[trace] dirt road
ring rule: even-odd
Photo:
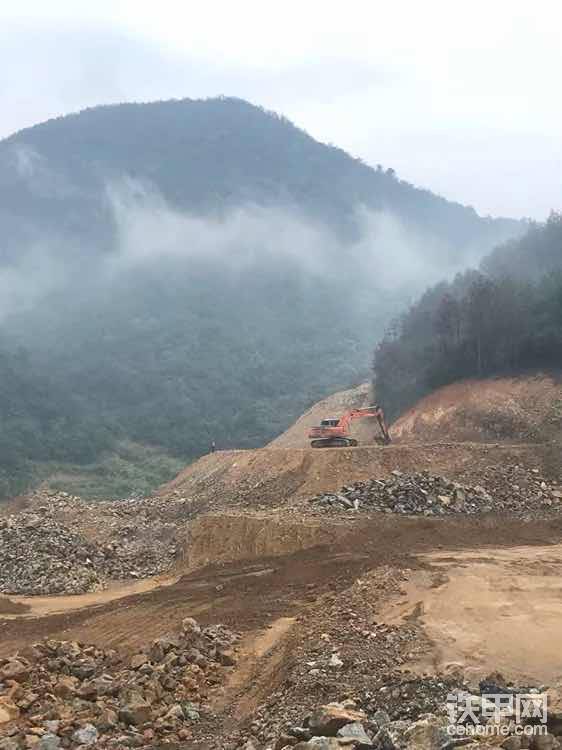
[[[365,572],[387,564],[416,571],[416,575],[407,585],[405,602],[388,616],[401,616],[422,601],[424,616],[422,622],[436,645],[435,664],[461,659],[469,666],[478,666],[483,657],[462,634],[497,628],[502,639],[512,627],[531,644],[534,638],[547,638],[559,608],[562,613],[562,547],[557,545],[562,537],[562,521],[522,523],[515,520],[488,518],[414,519],[384,516],[350,525],[333,523],[329,541],[321,537],[318,547],[307,537],[310,548],[283,556],[279,543],[285,533],[281,523],[277,527],[278,540],[270,541],[279,556],[265,557],[256,548],[257,559],[210,566],[188,573],[171,585],[108,600],[108,594],[64,598],[48,597],[48,604],[34,599],[30,602],[19,596],[16,609],[0,616],[0,657],[12,653],[19,647],[46,636],[95,642],[103,646],[137,648],[178,624],[184,616],[194,616],[203,622],[223,622],[246,634],[264,629],[277,619],[297,617],[326,593],[337,596]],[[219,551],[225,544],[220,534],[235,534],[235,527],[218,516],[214,543]],[[516,575],[525,594],[520,602],[514,584]],[[532,616],[539,601],[544,615],[538,618]],[[435,576],[438,572],[445,582],[436,588]],[[541,575],[548,574],[548,585],[539,585]],[[205,531],[208,541],[213,537],[207,525]],[[465,611],[459,601],[467,601]],[[463,625],[468,613],[473,617]]]

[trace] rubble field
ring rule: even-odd
[[[445,561],[454,559],[455,547],[470,550],[480,547],[486,557],[497,543],[509,546],[515,538],[531,544],[554,542],[560,533],[556,520],[505,520],[487,525],[474,516],[460,514],[422,519],[387,513],[382,519],[352,525],[326,545],[266,558],[228,563],[193,571],[171,586],[99,606],[46,617],[0,621],[0,750],[101,747],[185,748],[189,750],[268,750],[305,743],[305,747],[362,747],[338,730],[362,732],[375,750],[442,750],[443,700],[450,688],[477,691],[478,686],[467,682],[462,671],[445,673],[432,666],[435,646],[426,632],[421,611],[397,619],[393,613],[403,600],[410,577],[424,569],[419,554],[439,547]],[[307,718],[332,703],[342,704],[342,711],[358,711],[357,721],[346,720],[332,735]],[[544,687],[538,675],[524,686]],[[539,591],[540,600],[550,608],[554,602]],[[559,579],[546,558],[553,584]],[[235,526],[218,527],[219,531],[233,534]],[[440,566],[439,576],[446,576],[448,568]],[[189,619],[196,617],[201,634]],[[428,744],[424,721],[430,724]],[[421,673],[419,663],[428,663]]]
[[[9,659],[0,659],[0,750],[18,750],[23,747],[44,750],[81,747],[118,748],[146,747],[161,742],[172,744],[192,738],[192,727],[209,715],[208,696],[212,688],[221,682],[226,667],[232,667],[236,662],[234,647],[238,637],[228,629],[220,626],[201,628],[193,618],[185,618],[179,631],[156,638],[146,649],[129,656],[112,649],[104,649],[74,641],[46,640],[29,646]]]
[[[562,509],[562,485],[545,480],[537,469],[527,469],[521,465],[492,466],[481,475],[481,484],[471,487],[440,476],[435,476],[426,471],[410,475],[395,469],[389,479],[373,479],[344,486],[338,493],[325,493],[313,497],[310,501],[315,508],[357,511],[374,511],[390,513],[433,515],[489,513],[506,513],[523,517],[537,517],[560,513]]]
[[[173,488],[148,498],[136,498],[120,501],[86,502],[69,494],[39,491],[28,498],[24,510],[0,518],[0,594],[27,596],[62,594],[69,595],[100,591],[117,582],[138,580],[171,573],[184,558],[189,559],[189,523],[209,512],[268,512],[264,525],[275,511],[283,517],[337,515],[370,512],[389,514],[435,516],[495,513],[523,518],[545,518],[558,516],[562,507],[562,485],[541,468],[531,467],[527,463],[496,463],[482,468],[478,474],[478,483],[468,484],[423,470],[412,472],[396,469],[345,485],[339,489],[312,495],[306,482],[297,488],[294,475],[277,477],[269,483],[259,482],[250,487],[243,481],[237,484],[239,495],[225,487],[224,470],[205,473],[204,488],[199,497],[196,487]],[[243,557],[243,550],[235,552],[242,542],[226,543],[223,554],[209,546],[209,555],[200,555],[201,545],[197,545],[198,559],[230,559]],[[330,535],[312,529],[309,540],[328,543]],[[243,543],[243,549],[253,549],[254,529],[250,528]],[[256,503],[253,496],[262,490],[268,499],[267,503]],[[295,539],[295,550],[303,544],[305,525]],[[339,449],[335,451],[324,451],[340,461],[340,454],[350,450]],[[235,464],[248,458],[239,456]],[[289,551],[282,544],[280,551]],[[351,448],[351,467],[354,456]]]
[[[451,750],[456,747],[555,750],[562,740],[562,664],[556,634],[562,611],[562,491],[559,455],[551,444],[438,443],[318,451],[280,446],[252,451],[219,451],[195,462],[151,497],[93,503],[43,489],[0,510],[0,750],[41,750],[138,747],[150,750],[338,750]],[[451,736],[447,722],[451,694],[487,710],[493,691],[550,697],[550,711],[543,736],[517,736],[509,712],[494,717],[497,736]],[[141,581],[170,584],[140,590]],[[117,582],[125,582],[120,596],[112,598]],[[368,398],[364,391],[347,397]],[[501,644],[489,639],[500,632]]]
[[[27,499],[25,510],[0,517],[0,593],[22,595],[78,594],[101,590],[112,582],[145,578],[165,573],[172,568],[181,550],[188,521],[194,514],[193,505],[181,497],[133,499],[119,501],[87,502],[66,493],[51,493],[39,491]]]

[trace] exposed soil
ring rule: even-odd
[[[538,375],[530,377],[517,377],[480,380],[467,380],[449,385],[439,389],[422,399],[391,425],[392,440],[403,442],[429,442],[443,439],[459,441],[475,441],[488,442],[499,441],[516,442],[543,441],[555,438],[562,439],[562,382],[558,375]]]
[[[291,447],[313,421],[338,414],[336,408],[363,405],[371,399],[365,386],[316,407],[268,449],[218,452],[196,461],[143,505],[147,540],[153,524],[163,517],[176,528],[179,553],[170,577],[111,586],[105,591],[66,597],[0,597],[0,660],[43,638],[80,641],[131,655],[193,616],[204,626],[222,622],[240,634],[237,663],[225,668],[223,681],[215,685],[187,747],[204,750],[242,747],[249,735],[257,748],[274,746],[274,738],[318,703],[351,698],[376,709],[387,701],[396,718],[433,709],[432,696],[447,690],[449,674],[475,680],[495,670],[528,683],[562,683],[562,659],[557,648],[562,609],[562,518],[554,514],[544,519],[493,513],[410,516],[390,513],[344,511],[321,515],[311,513],[309,499],[322,493],[337,493],[345,484],[425,471],[471,486],[508,481],[532,504],[541,492],[548,494],[562,479],[562,468],[557,443],[537,443],[535,429],[557,428],[554,379],[526,380],[529,411],[509,421],[481,422],[469,442],[407,442],[461,434],[474,427],[477,412],[459,411],[441,392],[429,413],[426,406],[399,427],[394,445],[325,450]],[[64,502],[54,510],[57,520],[77,529],[91,542],[107,541],[109,532],[131,522],[108,503],[84,513],[79,503]],[[478,404],[494,398],[514,383],[495,381],[485,387]],[[463,384],[450,397],[474,403],[475,385]],[[422,698],[406,699],[401,680],[421,691]],[[12,508],[34,510],[34,498],[19,498]],[[398,685],[390,699],[376,697],[387,684]],[[481,442],[492,433],[499,442]]]
[[[162,576],[133,582],[126,582],[115,584],[104,590],[86,594],[51,596],[10,596],[0,595],[0,615],[5,619],[14,619],[23,616],[31,618],[38,618],[48,615],[57,614],[96,606],[175,583],[179,577],[166,577]]]
[[[257,550],[255,559],[207,567],[187,573],[177,583],[147,592],[108,601],[92,601],[91,595],[84,595],[84,609],[75,608],[81,597],[66,597],[67,612],[31,618],[1,619],[0,655],[6,655],[29,642],[46,636],[95,642],[104,647],[128,646],[138,648],[177,624],[186,616],[194,616],[203,623],[223,622],[243,631],[266,627],[276,618],[297,616],[308,603],[314,603],[323,592],[334,593],[350,585],[364,572],[382,565],[419,567],[414,555],[439,549],[493,549],[500,546],[556,544],[562,535],[561,520],[525,523],[494,517],[451,519],[419,519],[383,516],[363,523],[332,523],[332,542],[288,555],[265,557]],[[231,516],[225,525],[224,518],[217,517],[213,546],[220,553],[226,540],[236,534],[235,517]],[[240,516],[239,526],[245,528],[248,520]],[[53,606],[65,607],[53,596]],[[207,518],[206,541],[210,538]]]
[[[405,598],[387,612],[387,621],[395,623],[415,613],[433,644],[431,667],[436,670],[461,669],[479,680],[488,674],[490,663],[506,677],[528,683],[538,682],[559,683],[562,679],[562,655],[559,648],[560,623],[562,616],[562,544],[548,546],[527,546],[489,550],[447,551],[424,554],[418,559],[425,568],[412,572],[404,586]],[[425,660],[420,667],[426,672],[428,665]]]
[[[355,448],[309,449],[264,449],[249,451],[223,451],[207,455],[188,467],[159,491],[159,496],[190,499],[206,510],[239,507],[256,511],[272,509],[300,497],[309,497],[323,493],[337,491],[346,483],[390,476],[395,469],[409,474],[424,470],[469,484],[475,484],[491,465],[520,464],[529,468],[537,468],[542,474],[555,480],[562,478],[562,467],[559,460],[559,451],[550,445],[520,444],[437,443],[421,445],[364,446]]]

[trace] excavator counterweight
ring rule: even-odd
[[[352,409],[339,418],[324,418],[319,426],[310,428],[309,436],[312,448],[337,447],[353,447],[358,445],[357,441],[350,436],[350,426],[352,421],[366,417],[376,417],[381,433],[380,442],[386,445],[391,442],[390,436],[382,408],[378,404],[361,409]]]

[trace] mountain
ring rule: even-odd
[[[356,209],[361,205],[377,211],[391,211],[413,227],[430,229],[432,236],[453,245],[458,256],[469,246],[492,245],[518,230],[516,221],[480,218],[472,208],[453,203],[397,179],[392,169],[373,169],[337,148],[321,144],[284,118],[241,100],[222,98],[104,106],[48,121],[13,135],[0,143],[0,207],[2,220],[15,230],[9,245],[18,252],[21,239],[41,239],[45,231],[68,234],[87,246],[91,241],[97,248],[112,245],[113,214],[104,190],[109,180],[127,176],[154,184],[172,206],[199,214],[216,215],[245,203],[282,205],[300,210],[352,237],[357,233]]]
[[[0,465],[0,492],[10,494],[32,479],[52,474],[65,478],[78,467],[82,476],[107,478],[106,491],[145,490],[174,464],[205,452],[212,439],[221,447],[261,445],[283,430],[309,405],[331,391],[362,381],[369,369],[369,346],[401,304],[425,284],[480,257],[498,243],[521,234],[522,224],[508,219],[481,218],[472,210],[399,180],[392,169],[372,168],[337,148],[319,143],[282,117],[240,100],[220,98],[97,107],[26,129],[0,142],[0,414],[3,426]]]

